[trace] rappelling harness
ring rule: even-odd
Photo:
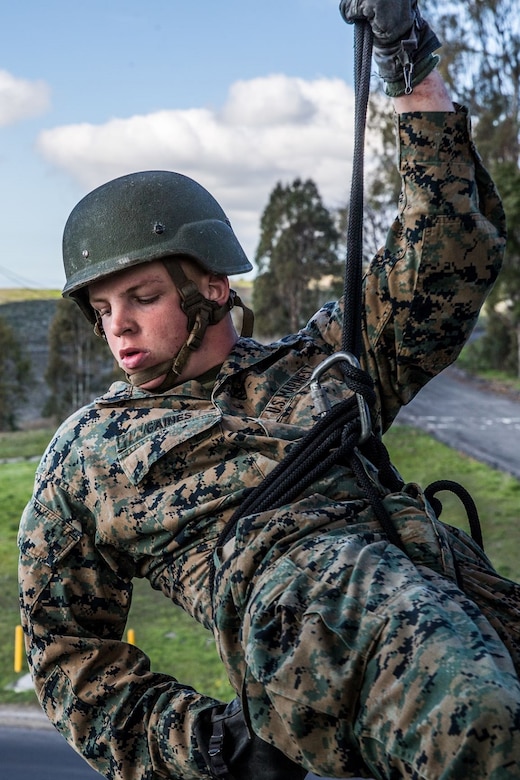
[[[346,465],[352,469],[389,541],[406,552],[403,542],[383,502],[381,493],[366,472],[362,457],[370,461],[377,471],[380,484],[391,492],[400,492],[405,484],[392,465],[386,447],[372,429],[370,410],[376,399],[371,377],[360,367],[361,333],[364,143],[370,79],[370,66],[372,50],[372,31],[367,23],[361,22],[355,24],[355,70],[354,75],[355,97],[355,134],[344,286],[344,322],[342,336],[342,350],[331,355],[316,367],[310,379],[310,389],[319,418],[310,431],[292,447],[289,453],[258,486],[250,490],[221,533],[217,545],[224,546],[234,535],[237,521],[244,516],[269,511],[290,503],[336,464]],[[447,489],[457,495],[465,507],[473,540],[483,549],[482,537],[477,509],[469,493],[459,484],[450,480],[439,480],[428,486],[423,492],[437,516],[441,515],[442,505],[435,494]],[[321,385],[321,378],[334,364],[341,370],[345,383],[354,394],[331,407]]]

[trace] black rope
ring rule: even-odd
[[[284,458],[264,479],[260,485],[252,489],[246,496],[241,505],[233,514],[227,523],[218,541],[218,546],[224,545],[233,534],[236,524],[241,517],[274,509],[289,503],[298,496],[337,463],[345,461],[356,447],[360,433],[360,422],[356,397],[350,397],[337,404],[308,431],[306,435],[296,443]]]
[[[424,492],[427,499],[430,503],[436,514],[439,519],[442,512],[442,503],[434,494],[443,491],[449,491],[458,496],[465,509],[469,524],[472,539],[484,550],[483,538],[479,515],[477,508],[470,493],[461,485],[454,481],[445,479],[443,480],[438,480],[428,485]]]
[[[347,247],[344,286],[344,322],[342,338],[342,350],[359,357],[362,349],[362,300],[363,250],[364,182],[364,151],[368,102],[370,91],[370,66],[373,43],[373,36],[369,23],[359,22],[355,24],[354,41],[355,62],[354,73],[355,95],[355,120],[353,162],[349,216],[347,231]],[[473,539],[483,550],[483,538],[477,508],[469,492],[459,483],[448,480],[440,480],[428,486],[425,493],[438,517],[442,511],[442,503],[434,496],[437,491],[448,490],[456,494],[464,505]],[[365,452],[370,448],[369,460],[378,466],[381,483],[397,491],[403,485],[392,466],[387,450],[381,440],[372,435],[364,447]],[[369,480],[365,487],[375,512],[390,539],[396,543],[394,527]],[[354,457],[351,464],[359,480],[363,480],[363,475]]]
[[[370,91],[370,80],[373,37],[370,25],[365,22],[357,22],[354,28],[354,57],[355,61],[354,76],[355,97],[354,142],[351,189],[347,232],[346,261],[344,281],[344,319],[342,349],[359,358],[361,351],[361,316],[363,260],[363,221],[364,199],[364,152],[367,108]]]
[[[227,522],[217,542],[217,547],[221,547],[234,535],[237,522],[242,517],[276,509],[291,503],[338,463],[350,467],[389,541],[406,553],[404,544],[383,502],[380,491],[365,469],[361,454],[377,469],[379,482],[391,492],[400,492],[404,483],[392,464],[387,450],[381,439],[372,432],[363,440],[359,403],[361,397],[369,409],[375,404],[375,394],[370,376],[357,365],[343,359],[339,364],[346,384],[354,395],[336,404],[320,418],[302,439],[292,445],[287,455],[258,486],[247,491],[241,505]],[[344,303],[342,350],[358,360],[362,352],[362,315],[364,176],[364,150],[367,112],[370,89],[370,77],[373,35],[368,23],[358,22],[355,26],[355,117],[353,161],[343,297]],[[450,490],[458,496],[466,509],[472,538],[483,550],[483,541],[477,509],[468,491],[459,484],[450,480],[439,480],[426,487],[425,494],[438,518],[442,511],[442,504],[434,495],[441,490]],[[213,559],[210,565],[210,588],[213,592],[215,563]],[[458,571],[457,580],[462,588],[462,580]]]
[[[383,502],[379,491],[369,477],[360,459],[355,452],[350,460],[350,465],[356,476],[358,482],[362,487],[381,526],[389,541],[408,555],[406,548]]]

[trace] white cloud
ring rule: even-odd
[[[172,169],[193,177],[212,192],[226,210],[245,249],[251,255],[256,247],[260,215],[276,182],[289,182],[297,177],[314,179],[327,205],[334,206],[345,203],[348,198],[352,155],[354,99],[352,89],[340,79],[318,79],[311,81],[279,75],[237,82],[231,86],[225,104],[217,109],[164,110],[147,115],[111,120],[102,125],[84,124],[64,126],[42,132],[38,140],[39,151],[48,162],[69,174],[88,190],[114,177],[138,170],[155,169]]]
[[[17,78],[4,70],[0,70],[0,126],[7,126],[28,118],[40,115],[46,111],[50,104],[50,89],[44,81],[29,81],[21,78]]]

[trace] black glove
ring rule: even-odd
[[[202,712],[196,721],[195,731],[199,746],[212,777],[221,780],[273,780],[304,780],[308,771],[300,767],[273,746],[265,742],[254,734],[250,736],[242,711],[240,701],[236,699],[229,704],[211,708]]]
[[[432,53],[442,45],[428,24],[422,17],[417,6],[417,0],[340,0],[340,12],[347,23],[365,21],[370,24],[373,34],[373,54],[379,70],[379,74],[385,82],[386,93],[393,97],[408,93],[436,67],[440,57]]]

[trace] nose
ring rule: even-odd
[[[135,321],[131,314],[129,307],[123,303],[112,305],[109,321],[109,326],[112,334],[117,337],[135,331],[136,325]]]

